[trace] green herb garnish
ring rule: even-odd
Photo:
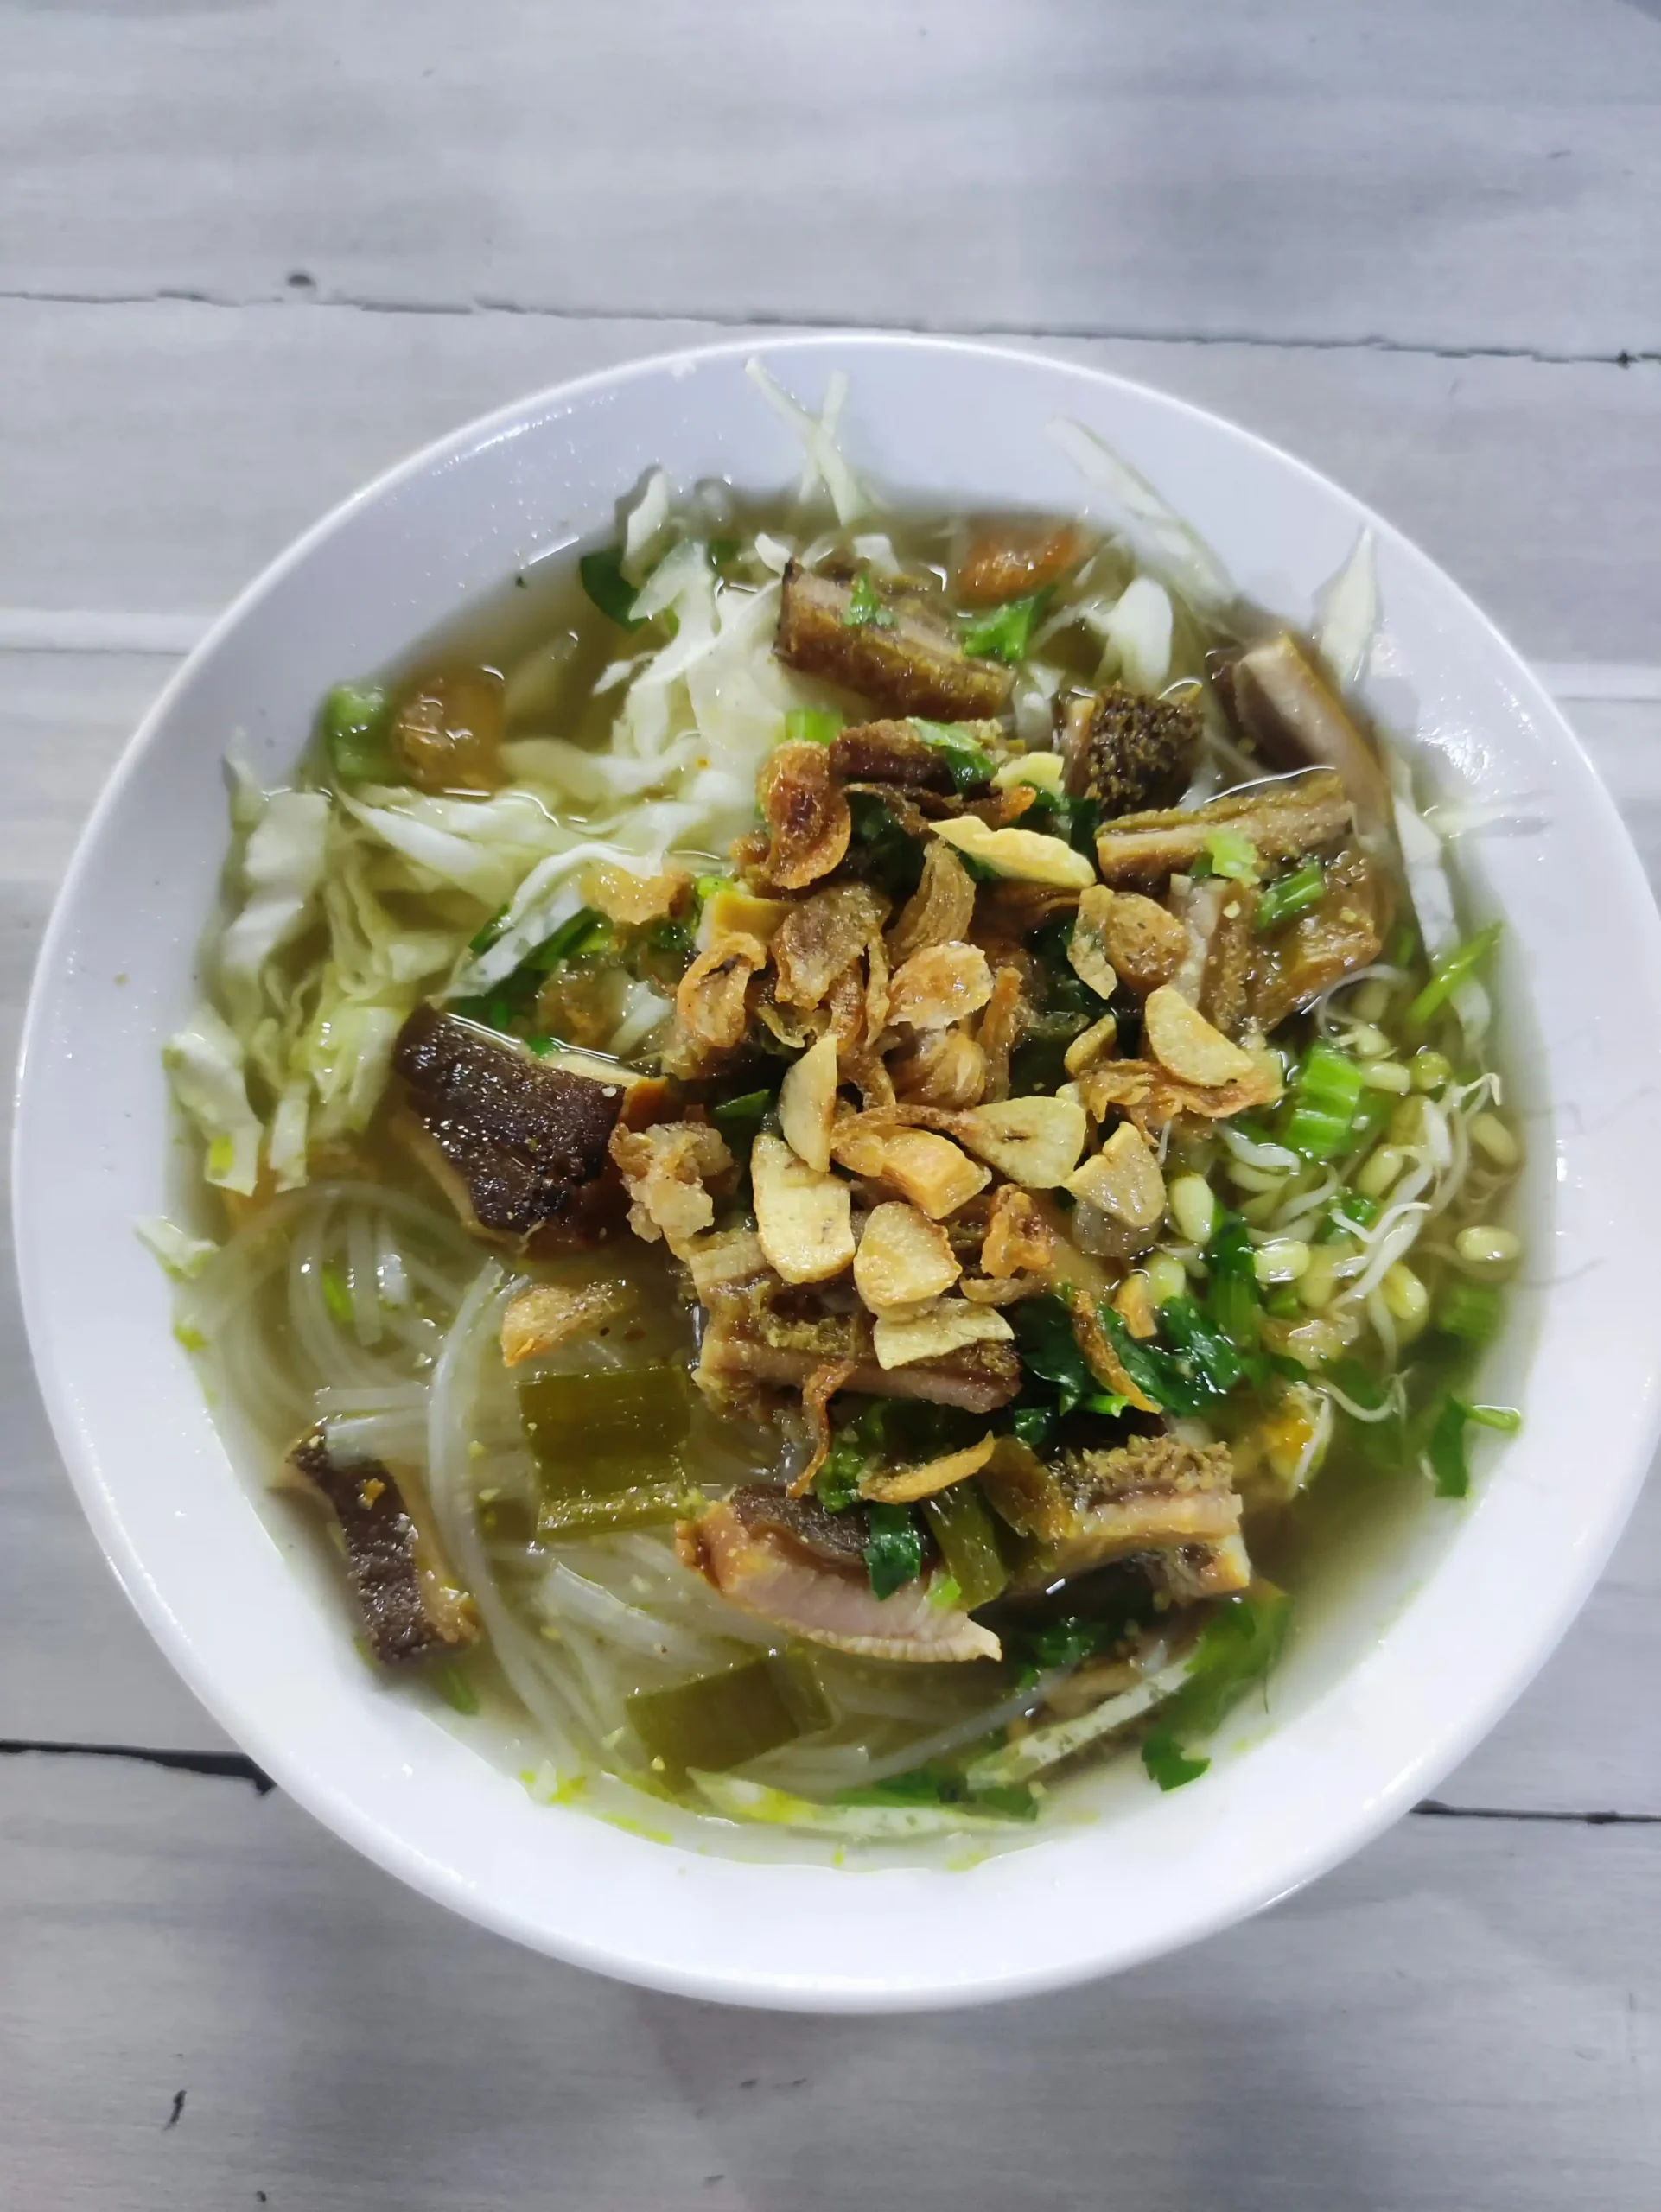
[[[1165,1793],[1181,1787],[1204,1775],[1209,1770],[1210,1759],[1203,1756],[1193,1758],[1184,1752],[1173,1734],[1162,1728],[1151,1732],[1142,1743],[1141,1756],[1146,1772]]]
[[[1352,1124],[1362,1097],[1363,1084],[1359,1065],[1319,1040],[1310,1046],[1294,1078],[1281,1139],[1290,1148],[1309,1160],[1325,1160],[1350,1147],[1353,1135]]]
[[[386,741],[390,714],[390,699],[381,686],[347,684],[335,685],[327,695],[321,711],[320,726],[334,772],[344,782],[383,781],[391,778],[394,769]]]
[[[1312,857],[1263,888],[1255,915],[1255,928],[1264,932],[1274,930],[1318,905],[1325,892],[1325,874],[1319,860]]]
[[[921,1575],[923,1560],[922,1532],[906,1506],[871,1503],[866,1509],[870,1530],[864,1553],[870,1590],[878,1599],[886,1599]]]
[[[834,709],[789,709],[785,718],[786,741],[829,745],[845,726],[843,715]]]
[[[872,626],[887,628],[894,626],[895,617],[878,596],[869,571],[862,570],[855,578],[850,588],[848,605],[843,618],[844,627]]]
[[[1503,925],[1496,921],[1450,950],[1434,963],[1429,981],[1406,1010],[1405,1026],[1411,1033],[1422,1031],[1431,1019],[1485,961],[1499,941]]]
[[[1048,587],[1036,594],[1010,601],[968,622],[962,633],[963,650],[972,657],[994,658],[1015,665],[1025,658],[1040,620],[1053,594]]]
[[[638,590],[623,574],[621,549],[614,546],[581,556],[578,566],[581,582],[585,593],[597,608],[619,626],[631,632],[643,626],[643,620],[633,613]]]
[[[1462,1497],[1469,1494],[1470,1475],[1465,1440],[1465,1427],[1471,1423],[1508,1435],[1517,1433],[1522,1424],[1521,1413],[1511,1408],[1473,1405],[1450,1392],[1443,1402],[1431,1427],[1425,1454],[1435,1479],[1435,1495],[1443,1497]]]
[[[990,782],[996,772],[996,764],[982,747],[951,725],[929,721],[913,716],[912,726],[943,759],[958,793]]]

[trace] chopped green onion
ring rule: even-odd
[[[733,563],[739,556],[741,548],[739,539],[727,537],[715,537],[709,542],[709,551],[711,563],[717,569],[724,569]]]
[[[474,956],[482,955],[503,933],[507,925],[509,908],[506,905],[499,909],[469,941],[468,951]]]
[[[633,613],[637,595],[636,587],[623,575],[621,550],[614,546],[582,556],[578,565],[582,588],[594,605],[612,620],[628,631],[642,627],[642,620]]]
[[[1445,1287],[1435,1306],[1433,1319],[1437,1330],[1476,1346],[1488,1344],[1498,1332],[1502,1317],[1502,1296],[1497,1286],[1454,1279]]]
[[[977,744],[951,726],[913,717],[912,727],[942,756],[959,793],[990,781],[996,771],[996,762]]]
[[[1429,1433],[1425,1456],[1434,1478],[1435,1493],[1438,1497],[1457,1498],[1468,1495],[1470,1475],[1464,1434],[1467,1423],[1473,1418],[1473,1409],[1455,1395],[1449,1393],[1438,1412]]]
[[[325,1263],[321,1271],[321,1286],[326,1307],[331,1318],[340,1326],[351,1325],[354,1313],[353,1298],[345,1271],[335,1263]]]
[[[1205,840],[1206,854],[1211,863],[1210,874],[1253,886],[1261,879],[1262,861],[1256,845],[1240,831],[1226,826],[1209,833]]]
[[[851,584],[848,606],[843,619],[844,626],[854,627],[869,626],[893,627],[896,618],[883,604],[879,597],[868,571],[861,570]]]
[[[875,1597],[884,1599],[920,1576],[923,1561],[922,1532],[904,1505],[872,1503],[867,1509],[869,1533],[864,1553],[869,1586]]]
[[[1260,897],[1255,918],[1256,929],[1268,932],[1318,905],[1325,892],[1325,874],[1319,859],[1310,857],[1294,870],[1267,886]]]
[[[1000,1595],[1009,1579],[999,1549],[993,1520],[975,1483],[964,1480],[923,1501],[923,1510],[958,1599],[966,1611],[972,1611]]]
[[[1288,1112],[1282,1128],[1282,1141],[1289,1147],[1312,1160],[1327,1160],[1348,1148],[1352,1138],[1352,1123],[1364,1089],[1360,1066],[1319,1040],[1310,1046],[1294,1078]]]
[[[477,1714],[480,1708],[478,1694],[470,1678],[460,1665],[453,1661],[446,1661],[429,1668],[428,1677],[446,1703],[459,1713],[468,1716]]]
[[[606,917],[595,909],[585,906],[571,916],[528,955],[525,965],[538,972],[550,972],[566,960],[595,947],[598,940],[608,933],[609,925]]]
[[[386,779],[393,771],[385,740],[391,702],[382,687],[343,684],[334,687],[324,699],[320,718],[321,731],[335,773],[344,781],[354,782]]]
[[[1209,1770],[1210,1759],[1206,1757],[1193,1758],[1185,1753],[1170,1731],[1162,1729],[1152,1732],[1142,1742],[1141,1756],[1146,1772],[1164,1793],[1178,1789],[1204,1775]]]
[[[1264,1294],[1264,1310],[1270,1317],[1278,1319],[1297,1319],[1303,1310],[1295,1288],[1290,1283],[1270,1287]]]
[[[1497,944],[1503,926],[1496,921],[1438,959],[1433,966],[1429,980],[1408,1007],[1404,1024],[1412,1033],[1422,1030],[1432,1017],[1474,973]]]
[[[1518,1409],[1508,1407],[1467,1404],[1466,1408],[1467,1418],[1478,1425],[1506,1435],[1519,1433],[1523,1424],[1523,1416]]]
[[[1382,1210],[1378,1202],[1357,1191],[1346,1190],[1331,1202],[1312,1240],[1316,1245],[1335,1243],[1353,1231],[1368,1230],[1377,1223]]]
[[[1247,1224],[1238,1213],[1223,1212],[1218,1220],[1204,1254],[1207,1274],[1206,1303],[1212,1322],[1237,1349],[1248,1350],[1257,1339],[1261,1295],[1255,1272],[1254,1249]]]
[[[526,1049],[538,1058],[547,1057],[561,1046],[561,1041],[550,1035],[537,1035],[525,1038],[523,1041]]]
[[[829,745],[844,727],[844,718],[839,711],[832,709],[792,709],[786,713],[785,722],[786,741]]]
[[[757,1134],[776,1103],[776,1093],[763,1088],[722,1102],[713,1108],[711,1116],[718,1130],[732,1148],[747,1157]]]
[[[1021,662],[1029,648],[1034,632],[1053,594],[1048,587],[1039,593],[1009,602],[968,623],[962,634],[964,651],[971,657],[991,658],[1013,664]]]

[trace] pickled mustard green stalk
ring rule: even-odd
[[[690,1376],[683,1367],[660,1364],[643,1368],[535,1375],[519,1384],[519,1397],[524,1435],[541,1472],[544,1497],[553,1507],[605,1497],[646,1484],[680,1482],[679,1452],[690,1433],[691,1408]]]
[[[538,1511],[536,1532],[539,1540],[554,1541],[668,1523],[696,1511],[701,1495],[679,1480],[640,1484],[597,1495],[570,1494],[544,1499]]]
[[[689,1768],[721,1773],[830,1724],[835,1715],[809,1663],[795,1654],[786,1653],[748,1657],[733,1667],[665,1688],[635,1693],[625,1700],[628,1719],[651,1758],[672,1777],[682,1780]]]
[[[958,1586],[964,1611],[971,1611],[997,1598],[1009,1582],[1009,1571],[1002,1557],[992,1518],[975,1482],[962,1481],[922,1502],[930,1529],[949,1574]]]

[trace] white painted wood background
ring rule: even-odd
[[[1661,6],[1657,0],[843,0],[818,10],[772,0],[477,0],[462,9],[424,0],[0,0],[0,1023],[10,1051],[40,927],[82,817],[131,726],[203,620],[321,509],[413,444],[525,389],[716,329],[793,320],[983,330],[1043,341],[1216,406],[1327,467],[1417,537],[1543,664],[1661,878]],[[335,2212],[837,2209],[895,2200],[926,2212],[1134,2205],[1141,2212],[1648,2210],[1661,2187],[1661,1503],[1652,1490],[1580,1624],[1513,1713],[1428,1809],[1300,1898],[1199,1950],[1094,1989],[990,2013],[878,2024],[737,2016],[603,1985],[451,1921],[357,1860],[276,1793],[99,1751],[230,1751],[130,1618],[72,1504],[29,1378],[9,1272],[0,1298],[0,2212]]]

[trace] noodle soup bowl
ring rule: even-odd
[[[115,1573],[164,1651],[209,1710],[282,1787],[378,1864],[449,1907],[557,1958],[700,1998],[830,2012],[945,2005],[1035,1992],[1118,1969],[1227,1926],[1333,1867],[1441,1782],[1528,1681],[1586,1597],[1635,1497],[1658,1428],[1648,1269],[1661,1221],[1652,1103],[1661,1084],[1661,957],[1651,899],[1613,810],[1562,718],[1514,651],[1427,557],[1339,488],[1240,429],[1155,392],[1078,367],[983,345],[851,334],[712,349],[652,360],[538,395],[456,433],[358,494],[290,550],[224,617],[149,715],[95,810],[48,932],[29,1012],[15,1146],[20,1272],[35,1361],[69,1472]],[[1459,840],[1467,918],[1506,925],[1495,969],[1500,1058],[1528,1150],[1515,1212],[1529,1259],[1474,1388],[1524,1411],[1518,1438],[1480,1440],[1471,1498],[1439,1502],[1413,1483],[1325,1561],[1266,1700],[1236,1711],[1197,1784],[1161,1796],[1132,1757],[1060,1789],[1039,1827],[953,1858],[866,1852],[640,1807],[626,1827],[530,1794],[514,1770],[524,1753],[366,1669],[321,1547],[264,1496],[262,1471],[228,1450],[172,1325],[171,1288],[132,1232],[136,1217],[187,1209],[190,1161],[172,1122],[159,1052],[194,999],[194,964],[226,849],[223,755],[233,737],[263,782],[282,782],[331,683],[380,665],[550,550],[609,528],[619,500],[658,462],[682,486],[716,477],[760,493],[794,480],[801,452],[743,372],[756,349],[782,385],[817,408],[833,367],[852,378],[839,437],[856,468],[945,506],[1081,508],[1085,489],[1046,425],[1066,416],[1098,430],[1215,549],[1245,594],[1300,624],[1367,524],[1375,534],[1382,613],[1362,690],[1442,798],[1479,797],[1498,825]]]

